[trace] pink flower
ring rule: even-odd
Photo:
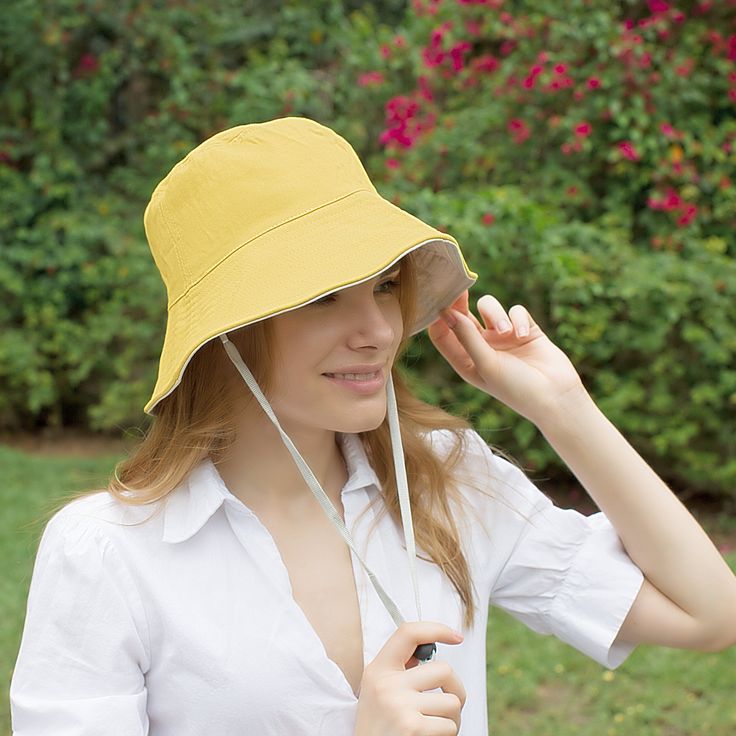
[[[680,76],[684,77],[688,77],[690,74],[694,65],[694,59],[688,58],[683,63],[679,65],[675,68],[675,72]]]
[[[587,86],[591,89],[595,89],[599,87],[601,83],[599,78],[595,77],[592,77],[587,80]]]
[[[471,20],[467,20],[465,23],[465,27],[468,34],[473,35],[481,35],[483,28],[479,22]]]
[[[648,206],[653,209],[667,211],[678,210],[683,204],[682,200],[677,192],[675,192],[671,187],[667,189],[663,198],[659,199],[652,197],[648,198]]]
[[[487,54],[476,58],[472,61],[472,66],[475,70],[482,71],[492,72],[498,69],[500,63],[497,58],[496,58],[491,55]]]
[[[668,189],[666,198],[663,202],[663,209],[670,211],[674,209],[678,209],[682,205],[682,201],[679,195],[672,189]]]
[[[507,127],[513,136],[514,142],[518,144],[522,143],[530,137],[530,131],[525,121],[519,118],[515,118],[510,120]]]
[[[488,226],[492,225],[495,221],[495,216],[491,213],[485,213],[482,218],[483,223],[487,226]]]
[[[553,67],[556,74],[563,74],[567,71],[567,66],[564,64],[558,64]]]
[[[99,69],[99,60],[93,53],[85,53],[79,60],[74,72],[80,75],[88,75],[93,73]]]
[[[398,47],[402,48],[406,46],[406,40],[404,36],[400,35],[396,35],[393,40],[394,45]]]
[[[589,122],[583,122],[575,126],[574,131],[577,136],[583,137],[587,137],[592,132],[592,128]]]
[[[683,134],[667,122],[662,122],[659,127],[661,132],[668,138],[681,139]]]
[[[622,155],[629,160],[634,161],[638,161],[640,157],[633,145],[632,141],[622,141],[617,146]]]
[[[358,85],[364,87],[381,85],[384,81],[383,74],[379,71],[372,71],[361,74],[358,78]]]
[[[462,41],[451,48],[449,53],[452,60],[454,71],[459,71],[463,69],[464,65],[464,55],[473,47],[468,41]]]
[[[428,101],[433,101],[434,97],[431,89],[429,85],[427,77],[424,75],[420,75],[419,79],[420,93],[422,97]]]
[[[668,11],[670,7],[668,3],[663,0],[648,0],[649,9],[651,13],[663,13]]]
[[[692,204],[686,205],[684,213],[677,219],[677,225],[682,227],[690,224],[695,217],[697,210],[696,205]]]
[[[380,47],[380,51],[383,58],[386,59],[390,57],[391,53],[391,48],[387,45],[385,44]]]
[[[422,55],[425,67],[430,68],[436,67],[440,65],[446,56],[445,52],[441,51],[434,47],[428,48],[423,48]]]
[[[394,169],[398,168],[400,164],[398,160],[394,158],[390,158],[385,161],[387,168]]]
[[[732,61],[736,61],[736,34],[729,37],[727,44],[727,58]]]
[[[507,56],[512,53],[516,46],[516,41],[512,40],[505,40],[500,47],[500,52],[502,56]]]
[[[411,148],[421,133],[431,128],[434,124],[436,115],[428,115],[423,119],[419,118],[420,108],[418,102],[414,99],[404,96],[396,96],[388,101],[385,106],[387,127],[379,136],[380,143],[387,145],[395,144],[407,148]]]

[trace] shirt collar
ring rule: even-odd
[[[241,503],[228,489],[211,459],[207,456],[191,471],[181,484],[166,496],[163,523],[163,542],[176,543],[187,540],[203,527],[208,520],[225,501]],[[368,459],[364,446],[358,434],[336,432],[337,440],[343,455],[348,473],[348,478],[341,492],[346,493],[365,488],[381,489],[380,482]]]

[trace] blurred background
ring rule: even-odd
[[[479,280],[471,291],[471,308],[483,293],[493,293],[507,307],[520,302],[572,360],[601,409],[702,522],[732,566],[736,560],[736,3],[651,0],[421,0],[278,2],[247,0],[6,0],[0,12],[0,284],[0,660],[8,681],[18,648],[32,564],[44,520],[66,492],[104,486],[113,465],[148,426],[142,407],[151,395],[165,328],[166,293],[147,246],[142,218],[149,195],[172,166],[202,140],[227,127],[292,115],[312,118],[334,129],[353,145],[382,196],[456,237]],[[706,654],[641,648],[614,674],[553,640],[537,636],[494,610],[489,631],[489,713],[494,734],[735,734],[736,710],[732,700],[736,653]],[[421,397],[471,419],[485,439],[515,455],[533,480],[561,504],[595,510],[533,424],[460,380],[421,334],[401,363]],[[10,722],[1,705],[0,729]]]

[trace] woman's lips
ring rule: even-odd
[[[343,377],[339,374],[322,374],[335,385],[352,391],[359,394],[372,394],[382,388],[384,382],[383,375],[383,370],[379,370],[372,374],[359,374],[362,378],[355,378]],[[374,377],[367,379],[363,377],[369,375]],[[349,376],[354,374],[346,374]]]

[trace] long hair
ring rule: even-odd
[[[242,380],[230,362],[220,341],[215,339],[202,346],[191,359],[177,388],[157,404],[156,414],[140,441],[126,458],[117,463],[108,485],[108,492],[123,504],[141,505],[155,502],[173,491],[207,455],[216,463],[233,443],[236,435],[237,406],[243,406],[256,399],[251,392],[243,390]],[[462,506],[465,502],[456,485],[455,467],[467,448],[465,431],[473,428],[469,421],[422,401],[413,394],[395,362],[392,374],[399,416],[416,544],[449,578],[462,601],[464,626],[472,627],[477,609],[470,572],[456,518],[449,503],[453,499]],[[386,417],[377,429],[359,433],[368,457],[380,481],[380,493],[373,501],[383,499],[382,513],[389,513],[400,527],[401,517],[388,421]],[[264,393],[268,396],[274,353],[274,345],[270,319],[266,319],[230,332],[228,337],[237,347]],[[416,310],[417,286],[412,252],[402,258],[398,293],[404,326],[412,323]],[[448,430],[451,441],[450,453],[440,457],[424,436],[436,429]],[[397,359],[406,349],[410,339],[404,334],[397,353]],[[488,489],[491,478],[485,477],[482,484]]]

